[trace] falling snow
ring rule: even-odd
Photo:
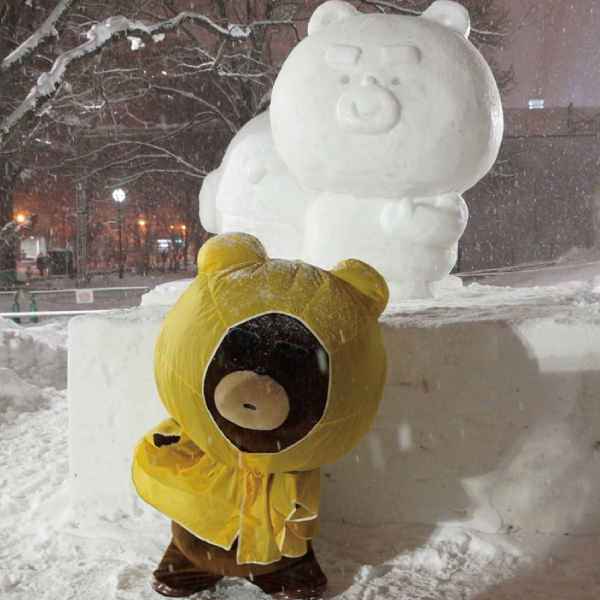
[[[8,600],[22,600],[41,597],[45,600],[81,599],[92,600],[132,600],[158,598],[149,586],[150,574],[160,558],[169,537],[169,522],[156,512],[136,519],[123,511],[93,527],[83,527],[76,521],[70,509],[68,415],[66,394],[67,318],[17,326],[12,320],[0,319],[0,453],[2,494],[0,498],[0,594]],[[559,545],[556,537],[507,531],[503,534],[484,534],[449,524],[434,527],[404,523],[383,523],[366,527],[326,520],[314,545],[330,583],[326,598],[344,600],[501,600],[547,600],[567,598],[578,600],[600,597],[600,583],[597,576],[598,535],[562,537]],[[215,599],[267,599],[246,581],[230,579],[217,588]],[[585,282],[574,281],[565,288],[544,288],[545,293],[561,296],[566,290],[584,294],[597,293],[598,275]],[[402,452],[409,452],[416,442],[410,424],[402,423],[397,432],[397,445]],[[519,301],[529,304],[532,291],[507,290],[506,295],[517,309]],[[533,560],[529,549],[545,544],[553,546],[542,562]],[[481,286],[474,287],[473,302],[483,294]],[[375,440],[371,449],[375,458],[379,452]]]

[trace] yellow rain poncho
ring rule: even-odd
[[[237,563],[270,564],[283,557],[300,557],[307,551],[307,541],[317,535],[320,488],[319,467],[342,456],[366,434],[376,414],[385,379],[385,356],[378,323],[389,294],[383,278],[369,266],[357,260],[344,261],[328,272],[298,261],[269,260],[259,240],[246,234],[225,234],[209,240],[198,253],[198,276],[169,312],[158,338],[155,355],[155,376],[161,400],[172,417],[147,434],[136,449],[133,470],[134,483],[141,497],[203,540],[229,550],[237,539]],[[242,451],[221,431],[207,406],[205,395],[205,374],[223,340],[232,327],[269,312],[297,318],[317,339],[328,355],[328,385],[326,402],[322,417],[303,438],[277,452],[257,453]],[[174,443],[156,444],[156,435]]]

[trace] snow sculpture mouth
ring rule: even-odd
[[[351,109],[354,117],[365,120],[367,119],[374,118],[376,114],[380,111],[382,107],[379,103],[369,110],[363,110],[361,111],[355,102],[351,102]]]
[[[339,98],[336,109],[338,122],[346,129],[356,133],[371,135],[376,135],[390,130],[397,124],[400,118],[400,104],[395,95],[386,88],[380,85],[371,77],[366,77],[361,84],[347,91]]]

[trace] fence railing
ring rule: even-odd
[[[28,288],[17,290],[0,292],[0,294],[13,296],[13,303],[10,311],[0,312],[0,318],[7,318],[11,319],[17,323],[21,323],[21,319],[25,319],[29,318],[31,322],[36,323],[40,317],[69,317],[82,314],[101,313],[107,312],[112,309],[81,309],[59,310],[38,310],[37,306],[36,297],[43,295],[55,295],[74,294],[78,304],[89,304],[93,303],[93,295],[98,292],[122,292],[135,291],[148,292],[150,288],[147,286],[130,286],[126,287],[80,288],[49,290],[32,290]],[[79,295],[82,291],[87,292],[91,292],[92,298],[82,302],[79,299]],[[28,305],[29,310],[20,310],[23,304]]]
[[[137,291],[141,290],[148,292],[150,288],[146,286],[133,286],[131,287],[115,287],[93,288],[73,288],[67,289],[45,290],[26,290],[31,294],[39,295],[44,294],[76,293],[78,291],[83,289],[87,291],[95,292],[114,291]],[[12,290],[10,291],[0,291],[0,295],[14,295],[21,290]]]
[[[101,313],[110,312],[111,309],[99,309],[95,310],[79,310],[57,311],[51,311],[7,312],[0,312],[0,317],[13,319],[28,318],[51,317],[63,317],[74,316],[82,314]]]

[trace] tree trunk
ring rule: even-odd
[[[17,170],[0,148],[0,286],[7,286],[12,287],[16,281],[16,261],[15,250],[16,236],[13,221],[13,203]],[[0,60],[8,55],[15,46],[16,31],[18,20],[18,10],[16,1],[3,4],[0,8]],[[3,97],[8,89],[6,82],[1,82],[0,86]]]
[[[13,222],[13,204],[16,179],[19,171],[7,159],[0,154],[0,286],[11,286],[15,284],[17,262],[16,257],[16,234]]]

